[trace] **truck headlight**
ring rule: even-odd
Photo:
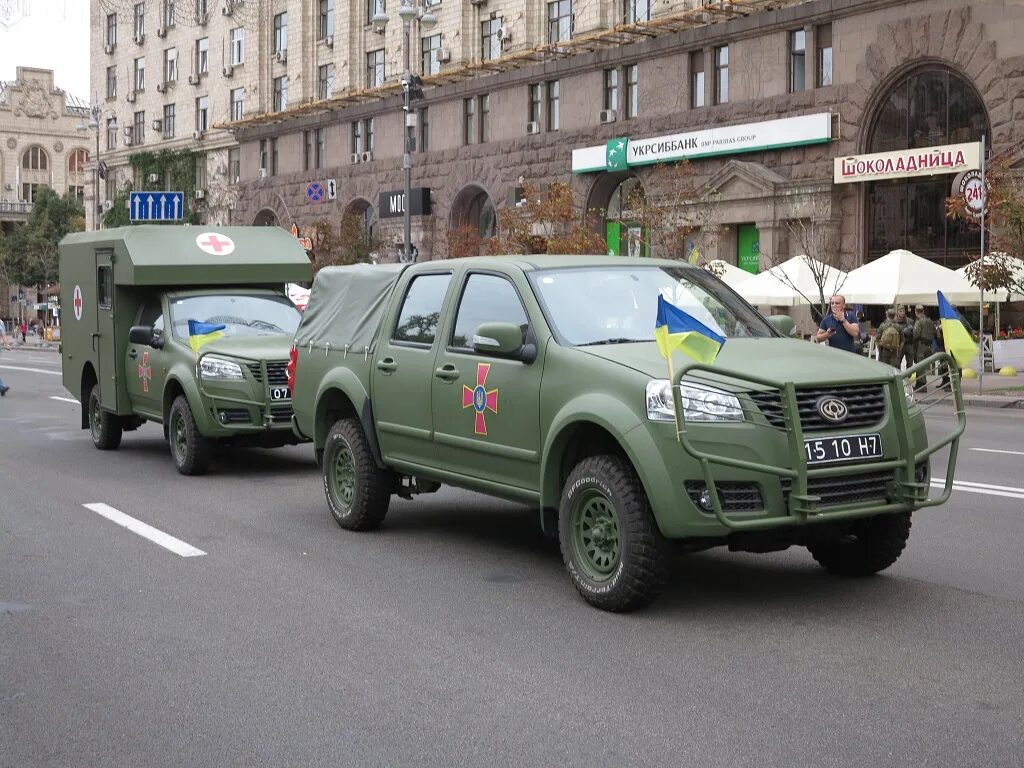
[[[743,422],[744,418],[742,407],[737,397],[729,393],[710,387],[683,382],[680,387],[684,418],[688,421],[701,422]],[[670,381],[666,380],[653,380],[647,383],[646,394],[648,418],[653,421],[675,421]]]
[[[240,380],[243,378],[242,369],[238,363],[225,359],[212,356],[205,356],[200,362],[200,373],[204,378],[225,379],[233,379]]]

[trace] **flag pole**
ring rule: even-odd
[[[673,412],[677,442],[680,442],[680,434],[681,430],[678,405],[676,399],[676,395],[674,381],[674,371],[672,361],[672,354],[670,350],[666,360],[667,362],[670,388],[670,393],[672,398]]]
[[[979,282],[980,291],[979,306],[979,369],[978,373],[979,393],[983,393],[983,381],[985,365],[984,330],[984,305],[985,291],[984,287],[985,281],[985,216],[987,205],[987,186],[985,172],[986,137],[983,133],[981,140],[981,155],[980,160],[982,205],[980,215],[981,233],[980,237]]]

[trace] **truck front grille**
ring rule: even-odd
[[[821,497],[821,506],[827,507],[858,503],[882,501],[886,501],[888,485],[895,480],[894,470],[882,470],[873,472],[827,477],[811,477],[808,482],[808,494]],[[787,503],[791,488],[791,482],[787,477],[781,481],[783,493]]]
[[[886,409],[885,387],[881,383],[840,387],[800,388],[796,390],[801,426],[804,432],[827,431],[841,429],[871,427],[880,423],[884,417]],[[780,392],[774,390],[762,391],[752,391],[747,393],[758,406],[768,423],[775,427],[786,429]],[[824,420],[817,408],[818,399],[825,396],[836,397],[844,402],[848,409],[848,416],[840,425]]]
[[[289,404],[270,405],[270,415],[273,423],[277,423],[290,422],[293,412],[293,407]]]
[[[267,382],[263,381],[261,366],[259,363],[247,363],[246,365],[250,372],[258,383],[265,383],[269,386],[287,386],[287,361],[271,361],[266,363],[267,375]]]

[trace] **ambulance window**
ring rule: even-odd
[[[97,286],[98,308],[107,310],[111,309],[112,289],[112,271],[110,266],[99,266],[97,274]]]

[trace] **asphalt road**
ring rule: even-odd
[[[828,576],[801,548],[765,556],[715,551],[679,557],[668,590],[651,609],[622,617],[593,610],[574,594],[555,547],[540,537],[533,510],[450,489],[411,502],[395,500],[384,528],[373,534],[345,533],[330,520],[310,447],[236,452],[223,457],[208,477],[179,477],[156,425],[128,434],[117,453],[95,451],[61,385],[57,355],[40,351],[0,354],[0,374],[12,388],[0,407],[0,767],[46,766],[730,766],[1020,766],[1024,760],[1024,439],[1024,414],[973,410],[950,504],[916,515],[909,548],[897,564],[880,577],[852,582]],[[103,503],[205,552],[200,556],[179,556],[82,506]]]

